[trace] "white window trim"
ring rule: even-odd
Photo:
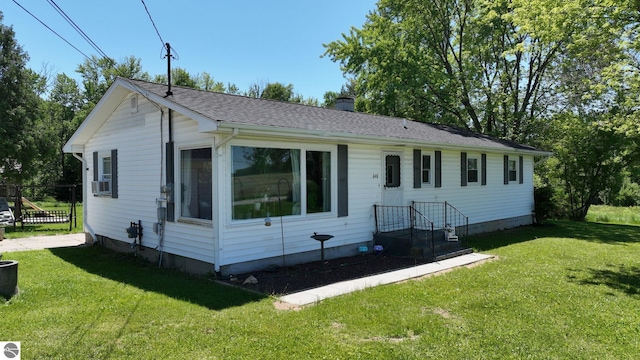
[[[519,181],[518,177],[519,175],[519,168],[518,170],[519,163],[518,165],[519,158],[514,159],[513,160],[511,156],[509,156],[508,161],[508,172],[507,174],[509,183],[518,183]],[[511,164],[513,163],[515,167],[514,169],[515,175],[515,179],[512,180],[510,175],[512,171],[511,168]]]
[[[130,98],[130,112],[131,114],[135,114],[138,113],[138,94],[133,94]]]
[[[209,227],[213,225],[213,221],[216,215],[215,193],[216,182],[220,180],[216,176],[216,169],[214,159],[216,155],[215,147],[213,143],[201,142],[203,143],[192,143],[176,144],[176,147],[174,159],[174,185],[173,195],[176,217],[176,222],[198,225],[209,226]],[[202,149],[203,148],[211,148],[212,174],[212,220],[205,219],[186,217],[182,215],[182,207],[181,190],[180,188],[182,175],[181,170],[181,151],[186,150]]]
[[[111,181],[113,172],[112,169],[112,163],[111,154],[109,151],[109,153],[105,155],[105,154],[98,153],[99,164],[99,168],[98,177],[100,181]],[[109,174],[109,179],[105,179],[106,172],[105,171],[104,163],[107,158],[109,159],[110,166],[108,176]]]
[[[231,191],[232,171],[233,161],[232,146],[239,146],[265,148],[294,149],[300,150],[300,157],[301,161],[300,168],[301,174],[306,174],[306,161],[302,161],[306,156],[306,151],[318,151],[329,152],[331,155],[331,211],[315,213],[307,213],[307,200],[306,196],[307,190],[306,181],[301,181],[300,188],[301,193],[306,195],[301,197],[301,201],[300,205],[301,209],[300,214],[296,215],[286,215],[282,218],[291,220],[300,219],[304,220],[308,219],[329,218],[333,218],[337,216],[337,207],[338,201],[337,192],[338,186],[337,173],[338,167],[337,148],[337,144],[313,144],[293,142],[258,141],[252,140],[235,139],[226,144],[225,148],[227,164],[226,165],[226,175],[224,180],[227,185],[225,191]],[[233,197],[229,196],[229,200],[224,201],[225,213],[226,211],[225,221],[227,226],[244,226],[248,224],[258,224],[264,227],[264,219],[259,218],[249,219],[232,219],[233,209]]]
[[[469,154],[468,152],[467,157],[467,164],[466,168],[467,172],[466,177],[467,175],[467,186],[480,186],[482,182],[482,173],[481,154]],[[469,161],[475,159],[476,161],[477,180],[475,182],[471,182],[469,179]]]
[[[421,167],[421,171],[420,175],[421,179],[421,183],[423,187],[433,187],[435,183],[434,179],[435,171],[435,151],[429,151],[421,150],[421,164],[420,162]],[[429,181],[424,183],[422,175],[424,168],[422,167],[423,163],[423,157],[426,156],[430,156]]]

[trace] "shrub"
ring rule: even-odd
[[[556,202],[554,200],[554,191],[553,187],[547,184],[548,185],[538,185],[534,189],[535,213],[537,222],[540,223],[544,220],[550,218],[557,217],[559,209]]]
[[[614,205],[627,207],[640,205],[640,184],[633,182],[629,179],[625,178],[623,183],[618,193],[614,198]]]

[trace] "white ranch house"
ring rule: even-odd
[[[162,264],[195,273],[218,272],[223,274],[238,273],[284,262],[288,264],[318,259],[320,243],[310,237],[314,232],[335,236],[324,244],[327,258],[356,254],[360,246],[371,248],[376,226],[374,205],[410,206],[413,202],[448,202],[468,217],[468,233],[475,233],[532,224],[534,207],[533,186],[534,158],[548,153],[529,147],[446,126],[421,123],[394,118],[175,87],[168,96],[166,85],[118,78],[64,147],[64,152],[73,153],[83,163],[84,203],[84,227],[87,239],[112,248],[130,250],[132,241],[125,230],[133,223],[141,225],[142,234],[135,251]]]

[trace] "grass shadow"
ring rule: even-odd
[[[486,251],[510,245],[529,241],[544,237],[569,238],[614,245],[621,245],[640,242],[640,226],[598,223],[592,222],[580,222],[564,220],[559,220],[555,221],[549,221],[542,225],[530,226],[526,226],[484,234],[469,236],[465,241],[466,246],[473,247],[475,251]]]
[[[239,306],[264,299],[265,296],[229,286],[219,284],[204,276],[194,276],[176,270],[159,268],[144,260],[137,258],[130,254],[119,253],[97,246],[92,247],[58,248],[49,250],[53,255],[90,273],[104,278],[130,285],[145,291],[160,293],[175,299],[199,305],[212,310],[221,310],[227,308]]]
[[[562,221],[562,227],[567,234],[562,237],[571,237],[576,239],[608,244],[617,245],[640,242],[640,226],[617,224],[611,224],[591,222],[582,222]]]
[[[614,290],[636,297],[640,297],[640,267],[620,265],[618,267],[606,269],[594,269],[592,268],[586,269],[587,273],[586,276],[573,275],[569,276],[569,280],[582,285],[604,285]]]

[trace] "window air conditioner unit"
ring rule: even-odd
[[[110,195],[111,193],[111,181],[107,180],[105,181],[92,181],[91,186],[92,190],[92,194],[97,195]]]

